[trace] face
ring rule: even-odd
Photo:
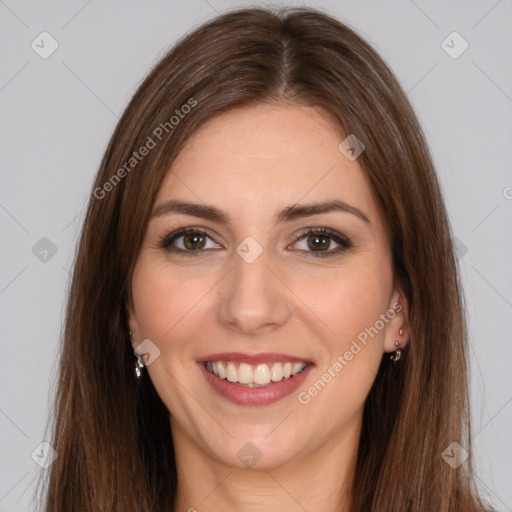
[[[222,464],[243,468],[252,455],[262,470],[304,460],[316,453],[356,443],[360,427],[364,402],[374,380],[384,352],[393,352],[397,339],[404,346],[406,335],[399,337],[399,329],[405,327],[406,298],[393,285],[392,257],[383,222],[361,167],[337,149],[343,139],[328,115],[317,109],[286,104],[268,104],[237,109],[213,118],[196,131],[174,162],[159,191],[132,279],[133,303],[128,306],[129,323],[136,346],[144,339],[149,358],[146,370],[170,414],[175,445],[193,445],[196,453]]]

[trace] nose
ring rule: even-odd
[[[236,254],[234,256],[234,268],[222,282],[218,293],[222,296],[218,311],[219,321],[230,330],[237,330],[242,333],[254,336],[260,334],[273,332],[288,321],[291,313],[291,303],[288,290],[281,280],[276,276],[276,270],[270,269],[266,250],[250,264]]]

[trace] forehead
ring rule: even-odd
[[[191,136],[171,167],[163,182],[155,204],[173,198],[178,198],[218,205],[236,215],[237,212],[272,215],[275,211],[296,203],[338,199],[345,201],[363,210],[371,220],[377,220],[378,214],[367,180],[357,161],[350,161],[339,151],[338,147],[344,136],[329,115],[319,109],[287,104],[265,104],[235,109],[214,117],[203,125]]]

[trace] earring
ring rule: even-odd
[[[400,341],[396,341],[395,343],[395,347],[397,347],[397,348],[394,354],[390,356],[390,360],[391,360],[393,364],[397,364],[399,361],[401,357],[402,351],[402,349],[398,348],[400,345]],[[401,328],[399,332],[400,336],[403,334],[403,330]]]
[[[140,378],[142,374],[141,370],[145,367],[142,360],[141,357],[136,354],[137,360],[135,364],[135,374],[137,379],[141,379]],[[133,341],[131,331],[129,331],[129,338],[133,348]]]

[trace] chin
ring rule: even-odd
[[[212,447],[212,453],[225,465],[239,469],[250,469],[268,471],[284,466],[303,456],[304,448],[289,432],[285,432],[281,435],[269,434],[273,429],[260,429],[250,428],[245,430],[245,435],[237,435],[225,441],[220,452],[216,447]]]

